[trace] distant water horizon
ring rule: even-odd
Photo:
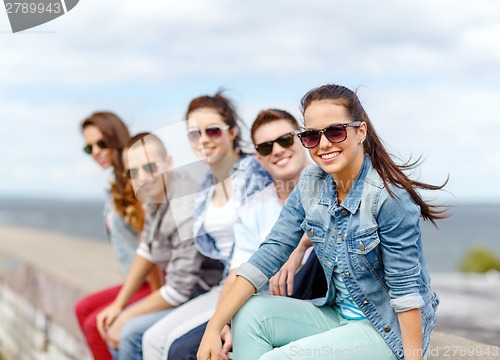
[[[438,230],[429,222],[421,222],[421,226],[424,250],[427,266],[431,272],[454,272],[459,270],[460,262],[473,247],[480,246],[496,251],[500,238],[500,204],[481,204],[463,203],[452,205],[449,211],[451,216],[447,219],[438,221]],[[20,198],[0,198],[0,225],[5,225],[35,228],[88,239],[90,241],[107,242],[102,213],[104,204],[102,200],[56,200]]]

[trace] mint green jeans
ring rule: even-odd
[[[253,296],[240,310],[233,319],[232,323],[234,359],[245,360],[256,359],[267,360],[290,359],[294,360],[307,359],[377,360],[398,360],[382,338],[368,320],[348,320],[341,316],[336,308],[327,306],[318,307],[306,301],[276,296]]]

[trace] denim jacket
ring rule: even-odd
[[[124,274],[128,274],[133,260],[134,258],[136,249],[139,243],[139,235],[130,226],[123,217],[115,208],[112,195],[108,192],[103,214],[108,238],[113,248],[116,257]]]
[[[420,210],[406,191],[395,186],[390,188],[396,197],[390,195],[381,178],[372,165],[369,157],[365,156],[362,168],[345,200],[338,206],[336,185],[332,177],[315,164],[303,170],[299,183],[291,193],[279,218],[266,240],[248,262],[240,267],[237,274],[247,278],[259,291],[279,269],[299,242],[304,230],[312,241],[317,255],[324,269],[328,284],[326,297],[313,300],[314,305],[334,305],[335,291],[332,276],[334,261],[338,265],[342,278],[352,298],[399,359],[404,359],[402,339],[397,313],[417,308],[421,309],[423,330],[423,347],[424,355],[428,351],[431,331],[436,321],[436,310],[439,300],[430,287],[430,279],[423,256],[422,243],[419,226]]]
[[[235,209],[245,204],[248,198],[258,191],[263,189],[272,182],[272,178],[262,166],[261,166],[253,155],[241,156],[234,165],[232,171],[232,195],[231,200]],[[195,235],[195,243],[201,254],[208,258],[222,263],[224,267],[224,275],[228,274],[230,258],[222,257],[217,247],[216,241],[204,229],[204,223],[206,211],[215,189],[215,180],[211,172],[209,173],[202,185],[200,191],[196,194],[194,215],[193,222],[193,232]],[[209,286],[213,286],[217,284],[213,279],[208,279],[204,276]],[[203,268],[208,272],[210,269]]]

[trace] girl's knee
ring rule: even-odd
[[[86,334],[90,334],[90,335],[94,334],[98,334],[97,325],[97,321],[95,317],[90,316],[86,318],[85,318],[82,323],[82,331]]]
[[[271,299],[261,296],[254,296],[247,301],[234,316],[232,321],[234,326],[238,326],[238,324],[242,324],[255,323],[259,323],[269,315],[266,311],[266,303]]]
[[[76,303],[74,307],[74,312],[79,322],[82,323],[88,315],[89,313],[89,307],[87,303],[86,299],[82,299]]]

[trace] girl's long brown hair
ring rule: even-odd
[[[118,116],[111,112],[96,112],[82,122],[81,127],[82,132],[88,126],[94,126],[98,128],[103,135],[103,140],[111,151],[111,157],[114,174],[114,180],[111,186],[111,192],[116,210],[121,214],[129,225],[139,234],[142,230],[144,222],[144,214],[141,202],[136,199],[132,185],[129,178],[124,176],[124,167],[122,159],[122,154],[123,150],[127,145],[130,138],[129,132],[126,126]]]
[[[332,84],[328,84],[313,89],[304,95],[301,101],[301,110],[303,115],[309,105],[314,101],[326,100],[331,101],[346,108],[349,115],[353,121],[365,121],[368,129],[366,138],[363,145],[365,151],[369,156],[374,167],[382,179],[389,193],[394,196],[388,184],[389,183],[406,190],[412,198],[420,207],[423,219],[431,221],[436,226],[435,220],[442,219],[448,217],[445,210],[441,206],[430,204],[423,199],[416,189],[429,190],[440,190],[447,184],[448,178],[443,184],[438,186],[425,183],[410,179],[404,172],[410,170],[415,169],[420,163],[420,158],[412,162],[411,159],[402,165],[397,165],[385,148],[355,92],[343,86]]]

